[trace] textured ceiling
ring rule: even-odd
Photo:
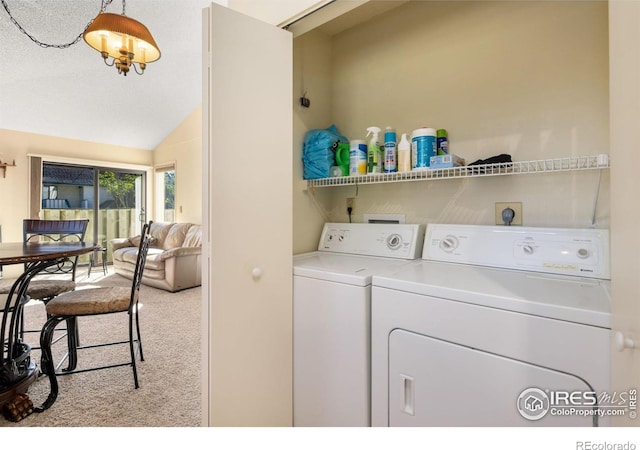
[[[201,104],[201,34],[202,9],[210,4],[210,0],[128,0],[126,4],[126,15],[146,24],[162,52],[160,60],[148,65],[144,75],[140,76],[131,71],[126,77],[118,74],[115,67],[106,67],[98,53],[81,40],[67,49],[42,48],[33,42],[12,23],[4,8],[0,6],[0,128],[152,150]],[[100,10],[102,0],[4,0],[15,19],[32,35],[40,41],[52,44],[63,44],[73,41]],[[114,0],[106,11],[122,14],[122,1]]]

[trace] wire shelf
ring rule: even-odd
[[[585,156],[514,162],[467,166],[437,169],[427,169],[418,171],[372,174],[353,176],[346,176],[307,180],[307,188],[386,183],[446,179],[510,175],[540,173],[604,169],[609,168],[609,162],[608,155],[597,155],[595,156]]]

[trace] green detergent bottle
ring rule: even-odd
[[[369,127],[367,130],[367,136],[372,135],[371,139],[368,141],[367,150],[367,173],[382,173],[382,152],[379,140],[379,135],[382,130],[378,127]]]

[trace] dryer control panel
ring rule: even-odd
[[[317,250],[321,251],[360,255],[386,257],[405,259],[418,259],[421,255],[425,231],[424,225],[407,224],[325,223]]]
[[[609,234],[608,230],[598,229],[579,229],[459,225],[431,224],[427,227],[422,259],[521,270],[605,279],[610,279]]]

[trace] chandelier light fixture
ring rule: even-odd
[[[126,0],[122,0],[122,14],[114,14],[105,12],[106,8],[111,4],[113,0],[101,0],[101,6],[99,14],[89,22],[83,31],[71,42],[63,44],[51,44],[42,42],[26,31],[12,15],[6,0],[0,0],[10,19],[19,30],[40,47],[64,49],[76,44],[82,37],[88,45],[99,52],[107,66],[115,66],[120,74],[127,75],[132,66],[137,74],[142,75],[148,63],[158,60],[161,54],[157,44],[146,26],[136,20],[126,16]]]
[[[134,19],[127,17],[125,13],[125,0],[123,0],[123,10],[122,15],[103,12],[101,11],[85,30],[83,34],[83,38],[87,44],[100,53],[106,65],[111,66],[115,65],[119,73],[126,76],[132,66],[139,75],[143,74],[147,64],[160,59],[160,51],[154,39],[146,26]]]

